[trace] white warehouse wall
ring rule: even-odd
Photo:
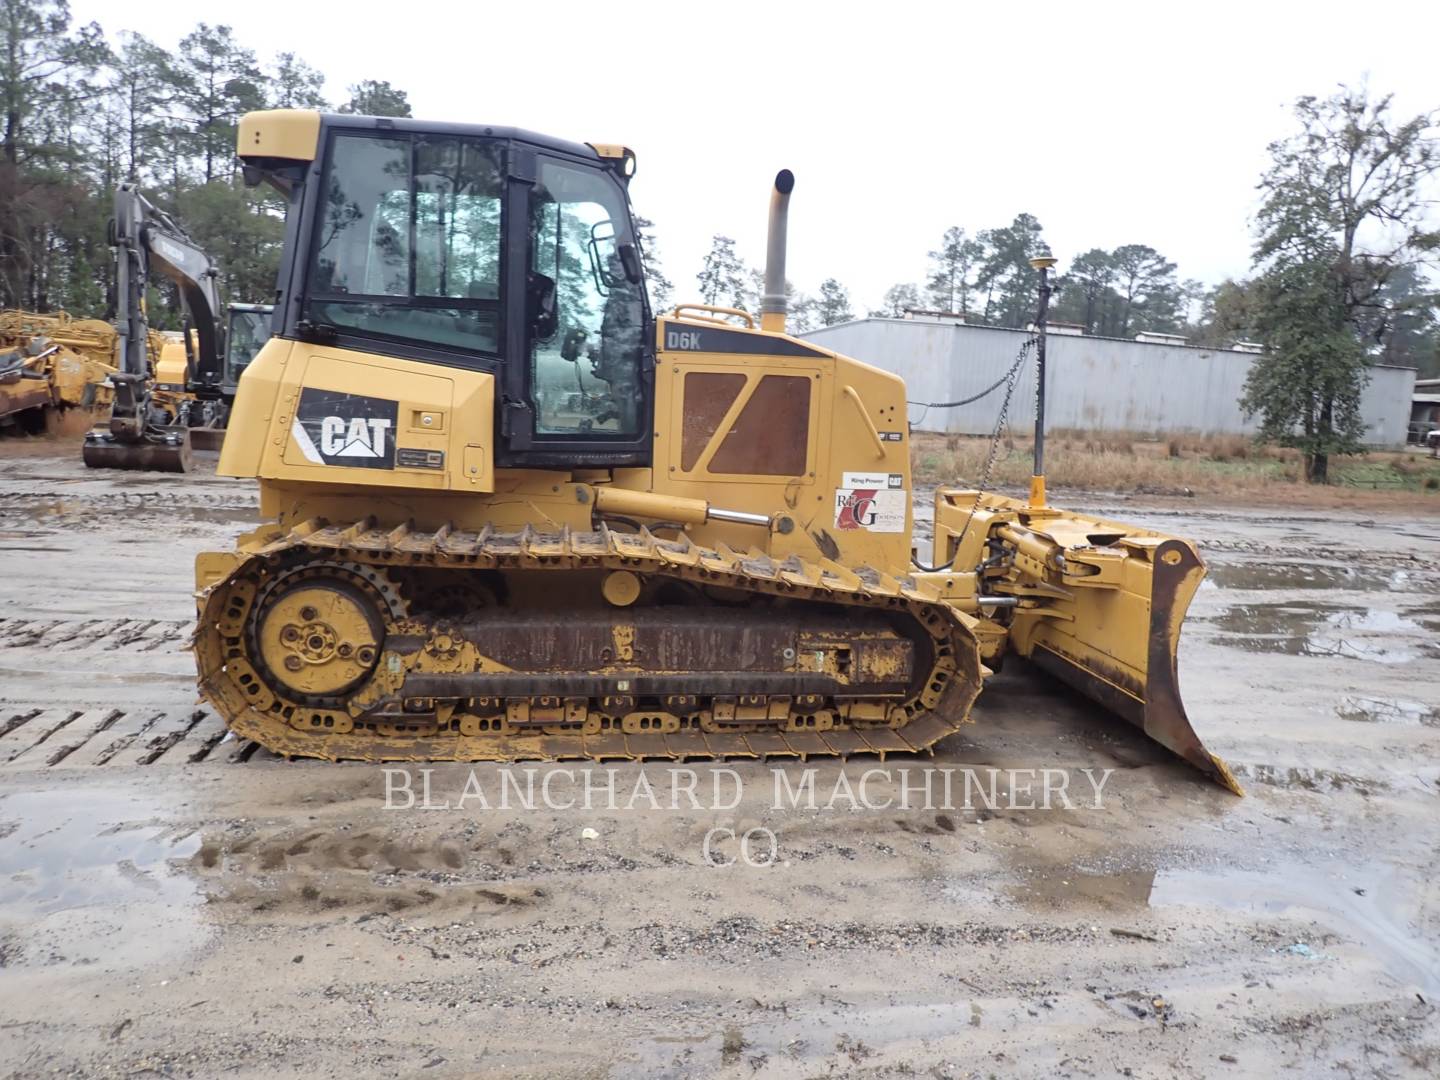
[[[1255,353],[1053,333],[1047,339],[1047,429],[1069,428],[1166,434],[1253,434],[1258,424],[1243,417],[1238,402]],[[907,383],[907,398],[913,402],[941,402],[970,397],[1004,375],[1028,335],[1025,331],[914,320],[871,318],[812,331],[801,336],[821,346],[900,375]],[[1400,447],[1405,439],[1416,372],[1410,368],[1374,367],[1362,400],[1367,444]],[[915,430],[986,435],[993,429],[1004,387],[973,404],[945,410],[910,407],[910,420]],[[1035,364],[1032,357],[1022,370],[1011,406],[1011,426],[1025,428],[1033,414]]]

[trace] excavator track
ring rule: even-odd
[[[911,578],[897,578],[875,570],[698,545],[685,536],[662,538],[649,531],[499,531],[379,525],[373,518],[349,524],[310,521],[261,535],[199,599],[195,649],[201,690],[235,732],[281,754],[337,760],[398,761],[674,759],[869,754],[922,751],[966,723],[984,673],[972,619]]]

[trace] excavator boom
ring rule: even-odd
[[[187,355],[185,392],[201,402],[220,402],[223,371],[219,322],[218,273],[208,257],[170,217],[151,204],[133,184],[123,183],[116,190],[111,235],[116,261],[116,328],[119,335],[117,370],[111,377],[115,395],[109,424],[88,433],[82,452],[85,465],[94,467],[187,472],[191,466],[192,433],[189,426],[157,408],[144,298],[153,268],[176,284],[185,313],[184,347]]]

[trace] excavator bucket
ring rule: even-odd
[[[83,463],[90,468],[105,468],[183,473],[190,471],[193,463],[191,429],[180,427],[148,429],[144,438],[132,441],[118,438],[105,428],[92,429],[87,435],[82,450]]]
[[[997,609],[997,620],[1008,613],[1008,646],[1112,713],[1118,715],[1237,795],[1244,792],[1224,761],[1206,748],[1187,715],[1178,686],[1177,651],[1184,616],[1206,570],[1192,543],[1132,526],[977,492],[941,490],[936,501],[936,551],[953,553],[985,543],[991,565],[982,571],[981,592],[1015,598],[1013,607]]]
[[[190,428],[191,444],[194,450],[203,451],[220,451],[225,437],[225,428],[200,427]]]

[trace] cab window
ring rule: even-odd
[[[532,335],[530,382],[538,435],[632,437],[639,432],[642,408],[640,383],[645,312],[639,286],[630,281],[620,257],[620,245],[633,244],[625,195],[613,178],[600,170],[541,157],[530,208],[531,288],[553,289],[555,318]]]
[[[308,286],[307,319],[359,334],[418,341],[497,355],[501,339],[502,152],[498,145],[481,139],[395,136],[380,138],[337,133],[333,139],[319,205]]]
[[[269,338],[270,311],[233,311],[229,313],[229,330],[226,343],[226,364],[229,380],[235,383]]]

